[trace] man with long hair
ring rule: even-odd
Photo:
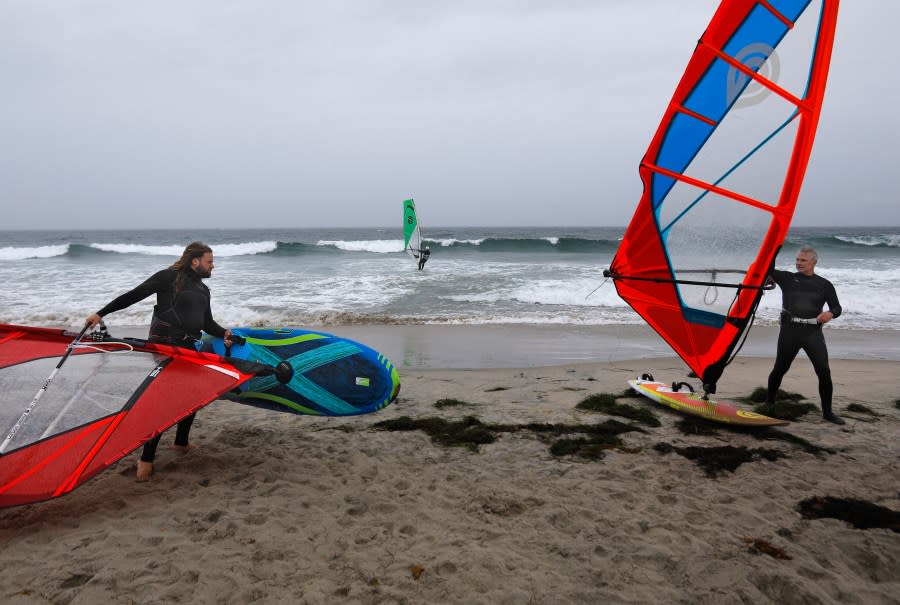
[[[214,266],[212,248],[201,242],[192,242],[187,246],[179,259],[168,268],[157,272],[135,288],[117,297],[97,312],[87,317],[84,323],[92,328],[107,314],[129,307],[153,294],[157,296],[150,327],[148,340],[193,349],[195,343],[201,336],[201,330],[225,340],[226,344],[230,344],[231,331],[224,328],[214,321],[210,308],[210,291],[202,280],[210,277]],[[155,454],[161,434],[146,442],[137,467],[137,481],[147,481],[152,474]],[[195,415],[191,415],[178,422],[175,440],[175,448],[186,452],[190,447],[188,439],[191,426]]]

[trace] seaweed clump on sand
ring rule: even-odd
[[[816,496],[802,501],[797,505],[802,516],[809,519],[826,518],[835,518],[846,522],[858,529],[886,528],[900,534],[900,512],[867,501],[855,499],[838,498],[829,496]]]
[[[439,409],[447,408],[452,407],[467,407],[473,405],[468,402],[453,398],[443,398],[435,401],[434,406]]]
[[[430,436],[435,443],[446,446],[461,446],[477,452],[479,445],[493,443],[496,439],[496,434],[529,431],[543,436],[558,437],[562,435],[582,434],[586,436],[574,439],[562,438],[552,441],[550,452],[557,456],[572,455],[593,459],[601,459],[604,450],[624,445],[617,435],[627,432],[644,432],[639,428],[613,420],[591,425],[535,423],[510,425],[498,424],[486,424],[471,415],[457,421],[450,421],[435,417],[413,419],[407,416],[375,423],[372,427],[377,430],[404,431],[421,430]]]
[[[760,386],[755,389],[750,395],[744,398],[745,401],[756,404],[765,403],[768,397],[768,388]],[[804,395],[797,393],[786,391],[779,388],[776,392],[775,402],[784,401],[798,402],[807,399]]]
[[[553,443],[550,449],[551,454],[558,457],[567,456],[575,456],[590,460],[599,460],[603,458],[606,450],[622,446],[623,442],[618,437],[612,436],[608,436],[600,439],[572,438],[562,438]]]
[[[372,427],[379,430],[405,431],[421,430],[430,436],[433,442],[446,446],[457,447],[465,447],[473,451],[478,451],[479,445],[493,443],[496,439],[490,428],[475,417],[468,416],[458,421],[451,421],[434,417],[418,419],[413,419],[407,416],[375,423]]]
[[[799,403],[807,398],[801,394],[778,389],[773,403],[767,403],[768,390],[760,385],[749,396],[742,398],[745,402],[755,405],[754,412],[783,420],[793,421],[802,416],[817,409],[815,405],[808,403]]]
[[[741,464],[762,458],[771,461],[787,457],[784,453],[777,450],[765,448],[756,448],[750,449],[743,446],[722,446],[710,447],[692,446],[681,448],[665,442],[655,444],[654,449],[663,455],[674,452],[693,461],[701,467],[709,477],[715,477],[725,471],[734,472]]]
[[[763,403],[755,406],[754,409],[756,413],[783,420],[793,421],[800,417],[816,410],[817,408],[814,404],[808,403],[798,403],[788,400],[777,400],[773,403]]]
[[[590,460],[601,460],[605,455],[605,451],[616,448],[624,448],[624,442],[617,436],[627,432],[645,432],[640,428],[610,419],[603,423],[586,425],[578,424],[564,424],[532,423],[521,425],[498,425],[494,427],[497,431],[508,432],[516,432],[522,430],[527,430],[546,437],[552,437],[550,449],[551,454],[558,457],[567,456],[575,456]],[[560,437],[564,435],[574,435],[576,434],[586,435],[582,437]]]
[[[617,395],[606,393],[601,393],[588,396],[576,405],[576,409],[584,411],[596,411],[611,415],[627,418],[649,426],[657,427],[662,424],[651,411],[645,408],[632,406],[627,404],[619,404],[617,401]]]

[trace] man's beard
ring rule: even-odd
[[[210,278],[211,276],[211,271],[208,271],[201,269],[198,268],[194,270],[201,279]]]

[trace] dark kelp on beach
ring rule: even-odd
[[[812,403],[801,403],[806,399],[804,395],[779,389],[776,393],[775,402],[767,402],[768,391],[765,387],[759,386],[747,396],[741,399],[745,402],[754,405],[754,412],[783,420],[794,421],[818,408]]]
[[[567,455],[576,455],[586,458],[598,459],[602,457],[602,450],[625,445],[617,436],[626,432],[643,431],[639,428],[610,419],[600,424],[562,424],[540,423],[516,424],[486,424],[473,416],[467,416],[461,420],[451,421],[436,417],[430,417],[415,419],[405,416],[376,423],[372,427],[377,430],[402,431],[420,430],[428,434],[438,445],[465,447],[473,451],[478,451],[480,445],[495,442],[498,433],[511,433],[528,431],[549,439],[551,443],[551,453],[558,456]],[[576,438],[561,437],[564,435],[584,435]]]
[[[835,518],[846,522],[858,529],[886,528],[900,534],[900,512],[863,500],[825,496],[816,496],[801,501],[798,505],[798,509],[803,517],[808,519]]]
[[[434,404],[434,407],[440,409],[454,407],[468,407],[472,405],[471,403],[461,400],[453,398],[445,398],[437,400]]]
[[[654,414],[647,408],[618,403],[617,399],[621,396],[609,393],[600,393],[586,397],[576,405],[576,409],[583,411],[593,411],[626,418],[633,420],[645,425],[655,427],[661,426],[660,422]]]

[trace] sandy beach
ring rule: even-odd
[[[900,430],[896,383],[900,362],[890,359],[834,359],[835,409],[848,420],[843,428],[823,422],[819,413],[815,377],[807,360],[799,357],[782,388],[802,394],[818,408],[773,434],[732,430],[721,424],[699,433],[680,423],[685,418],[646,400],[622,397],[617,402],[652,411],[660,426],[575,408],[589,394],[623,394],[626,380],[648,370],[662,380],[685,379],[684,364],[672,357],[617,359],[541,367],[446,369],[403,368],[400,399],[377,414],[341,419],[279,414],[221,400],[200,411],[191,436],[196,447],[184,455],[168,449],[173,433],[165,434],[151,482],[135,483],[136,452],[68,496],[40,504],[0,510],[1,601],[5,603],[548,603],[714,603],[861,604],[897,603],[900,592],[900,532],[888,528],[860,529],[835,518],[804,518],[799,503],[814,497],[856,499],[900,511],[897,437]],[[378,423],[402,419],[460,421],[473,416],[492,441],[468,448],[442,445],[421,430],[388,430]],[[612,420],[625,424],[620,444],[602,447],[597,458],[552,453],[559,439],[585,437],[579,430]],[[720,398],[740,398],[764,383],[772,359],[748,356],[735,360],[720,385]],[[690,448],[745,447],[753,456],[734,470],[710,471],[684,455]],[[466,404],[438,407],[435,403],[448,398]],[[861,404],[874,414],[846,409],[852,404]]]

